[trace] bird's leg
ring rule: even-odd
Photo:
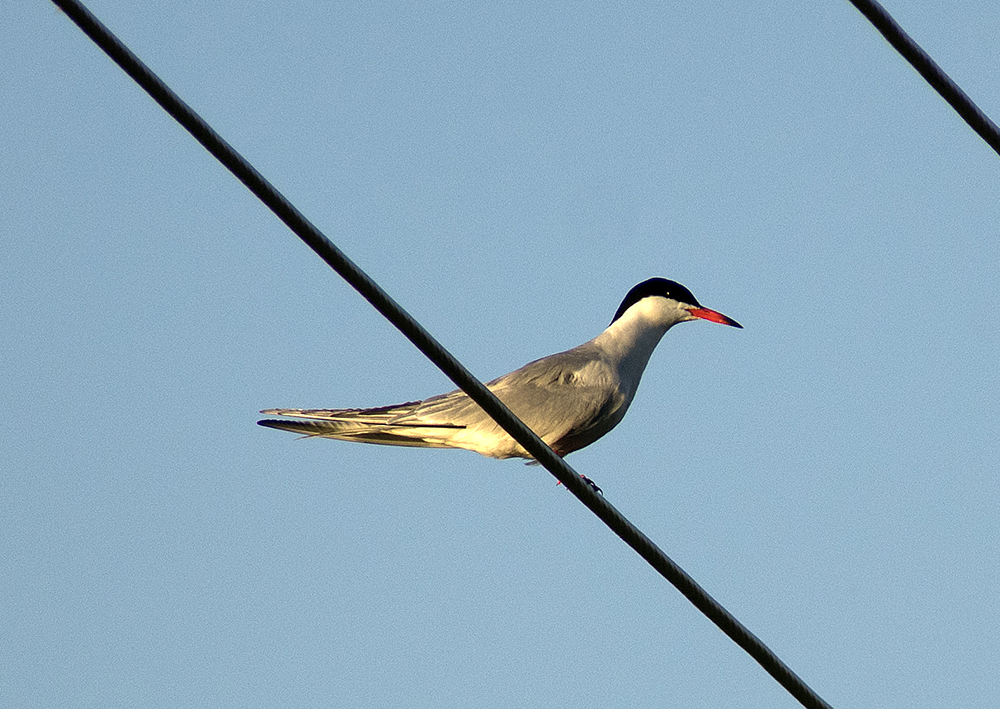
[[[590,479],[583,475],[579,475],[591,488],[596,493],[603,495],[602,489]],[[541,465],[537,460],[530,460],[525,465],[532,466]],[[565,454],[555,450],[555,452],[562,458]],[[563,485],[561,481],[557,480],[557,486]],[[568,453],[573,451],[567,451]]]

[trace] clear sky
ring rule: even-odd
[[[835,707],[987,706],[1000,700],[1000,462],[1000,295],[1000,160],[844,0],[809,3],[609,3],[131,2],[92,0],[89,7],[308,216],[482,379],[592,338],[606,326],[629,286],[654,275],[675,279],[746,329],[693,323],[675,327],[655,352],[631,410],[617,430],[568,460]],[[297,438],[255,425],[259,408],[378,406],[450,390],[451,384],[145,95],[51,4],[38,0],[0,4],[0,206],[0,404],[0,705],[7,707],[794,707],[794,700],[543,470],[457,451],[400,449]],[[995,120],[1000,116],[1000,4],[888,2],[898,20]]]

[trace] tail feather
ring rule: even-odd
[[[358,422],[379,423],[387,423],[402,416],[410,415],[422,402],[414,401],[400,404],[380,407],[368,408],[322,409],[293,409],[277,408],[261,410],[260,413],[268,415],[290,416],[300,418],[331,420],[353,420]]]
[[[363,409],[266,409],[261,414],[291,416],[309,420],[286,420],[262,419],[257,424],[267,427],[299,433],[307,437],[320,437],[385,445],[420,447],[452,447],[451,437],[466,426],[444,422],[421,422],[409,416],[421,402],[410,402],[400,405]]]

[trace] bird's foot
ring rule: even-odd
[[[595,493],[603,495],[603,491],[596,483],[586,476],[581,474],[580,476],[586,484],[590,486]],[[561,486],[562,482],[557,480],[557,486]]]

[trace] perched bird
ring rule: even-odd
[[[689,290],[676,282],[654,277],[633,287],[625,297],[607,329],[590,341],[569,350],[542,358],[487,383],[487,387],[561,457],[589,445],[613,429],[622,419],[634,397],[647,362],[662,336],[676,323],[700,319],[741,328],[737,322],[720,313],[701,306]],[[296,417],[303,420],[259,420],[260,425],[310,436],[386,445],[466,449],[497,459],[532,457],[460,389],[420,401],[365,409],[265,409],[262,414]]]

